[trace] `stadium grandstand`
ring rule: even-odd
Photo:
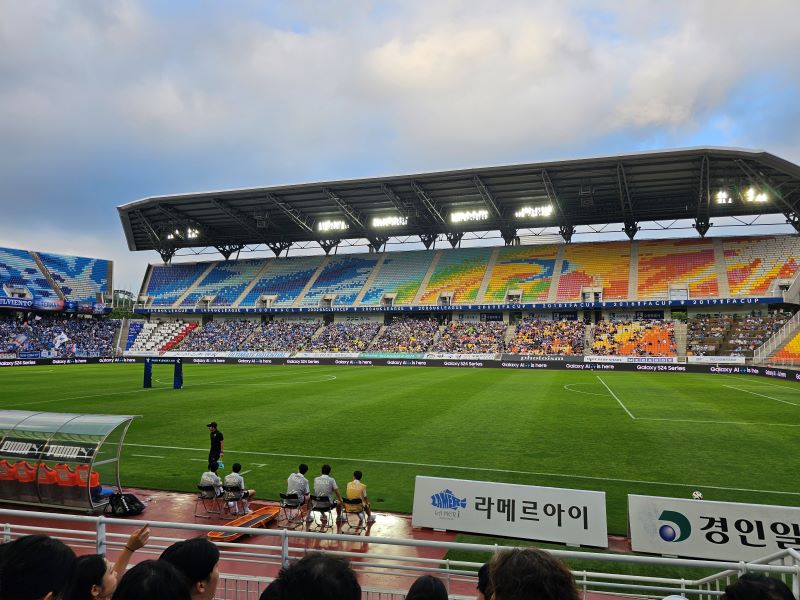
[[[800,238],[793,233],[711,236],[712,217],[741,227],[773,214],[800,228],[800,213],[790,195],[800,186],[800,167],[765,152],[730,149],[700,148],[568,161],[369,179],[149,198],[118,207],[130,250],[158,250],[165,263],[148,265],[134,311],[149,324],[135,329],[148,338],[144,345],[126,330],[127,352],[207,352],[412,353],[492,355],[657,357],[692,362],[751,360],[771,337],[787,325],[800,299],[797,272],[800,261]],[[573,242],[574,234],[602,233],[617,222],[629,239]],[[203,253],[203,247],[219,251],[223,260],[173,261],[173,257],[187,250]],[[414,241],[426,248],[388,250],[387,244]],[[268,250],[275,256],[238,259],[241,252]],[[659,239],[639,239],[655,228],[662,234]],[[699,236],[686,237],[687,222]]]

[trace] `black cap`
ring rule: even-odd
[[[216,421],[213,421],[209,423],[208,422],[207,427],[212,427],[216,428],[218,425]]]

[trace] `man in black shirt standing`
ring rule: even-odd
[[[221,431],[218,430],[218,425],[216,421],[213,421],[206,425],[210,431],[210,450],[208,459],[209,463],[215,462],[219,462],[222,456],[224,455],[223,444],[224,437]]]

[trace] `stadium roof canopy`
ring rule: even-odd
[[[427,247],[443,234],[454,247],[466,232],[499,231],[507,244],[512,244],[521,229],[554,228],[569,242],[576,226],[621,223],[626,234],[633,240],[641,222],[692,218],[699,235],[706,235],[713,217],[739,217],[766,214],[781,214],[800,232],[800,166],[763,151],[706,147],[539,163],[351,180],[152,197],[121,205],[118,209],[130,250],[157,250],[167,262],[179,248],[215,247],[226,257],[250,244],[265,244],[278,255],[295,243],[317,241],[327,253],[342,240],[365,239],[378,250],[391,238],[418,236]]]

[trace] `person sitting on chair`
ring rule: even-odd
[[[298,472],[291,474],[287,480],[287,495],[295,494],[302,505],[308,505],[309,501],[310,489],[309,483],[305,475],[308,470],[308,465],[302,462],[298,467]]]
[[[224,480],[224,486],[237,487],[242,491],[242,502],[244,514],[248,514],[253,511],[249,508],[249,503],[255,496],[255,490],[246,488],[243,477],[240,475],[241,467],[241,463],[234,463],[232,467],[233,472],[227,475]]]
[[[218,462],[214,461],[208,464],[208,471],[203,473],[201,477],[200,484],[202,486],[213,486],[215,494],[218,497],[223,496],[222,481],[216,473],[219,467]]]
[[[367,516],[367,522],[371,523],[375,521],[375,516],[371,514],[371,509],[366,490],[366,486],[360,482],[363,475],[359,469],[353,472],[354,480],[348,483],[346,489],[346,495],[348,499],[361,499],[363,505],[363,509]]]
[[[343,517],[341,510],[341,504],[342,498],[335,479],[330,476],[331,468],[329,464],[324,464],[321,469],[321,475],[315,478],[314,483],[314,495],[318,497],[326,496],[337,511],[338,520],[342,521]],[[307,521],[313,520],[311,512],[313,506],[309,505]]]

